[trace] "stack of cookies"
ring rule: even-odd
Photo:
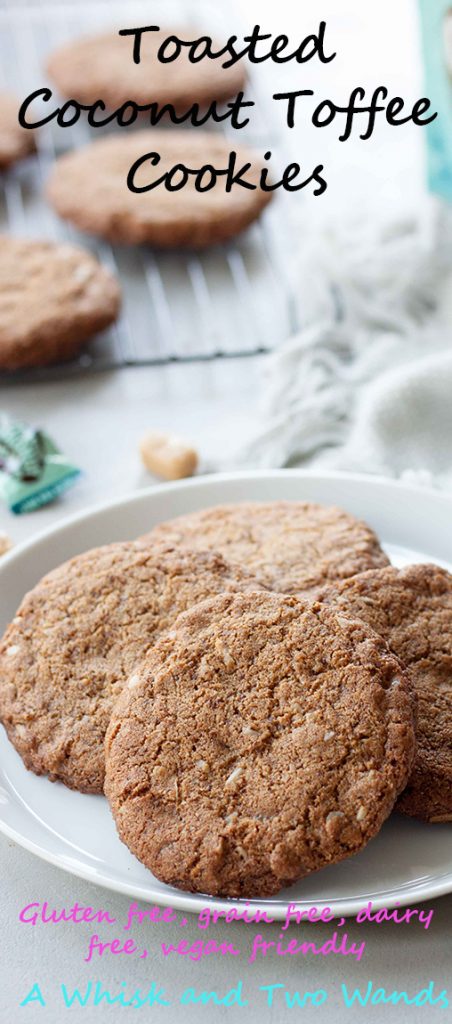
[[[227,192],[225,177],[221,177],[210,191],[197,192],[192,178],[182,190],[130,191],[127,184],[127,172],[139,157],[157,152],[160,156],[158,176],[181,164],[189,168],[226,165],[232,145],[218,131],[152,128],[114,132],[99,126],[96,141],[57,159],[45,191],[57,213],[83,231],[114,243],[133,245],[146,244],[162,248],[186,247],[199,249],[229,240],[247,228],[261,213],[273,195],[257,187],[256,154],[241,145],[235,145],[238,166],[249,166],[249,188],[236,187]],[[115,277],[82,247],[0,237],[0,370],[15,370],[73,360],[93,336],[115,322],[120,312],[120,287]],[[106,124],[112,111],[150,103],[169,104],[182,113],[195,103],[204,114],[212,103],[223,103],[243,90],[246,78],[241,64],[225,69],[220,58],[192,64],[184,50],[176,62],[169,65],[157,61],[157,52],[163,40],[172,34],[185,39],[198,38],[195,30],[169,29],[143,35],[140,64],[133,63],[131,39],[113,31],[76,39],[50,55],[47,72],[62,97],[87,106],[103,100]],[[0,174],[35,152],[37,133],[18,124],[19,99],[0,91]]]
[[[0,716],[8,734],[28,769],[81,791],[107,794],[121,840],[160,880],[180,888],[215,895],[250,898],[268,896],[312,872],[357,853],[376,835],[393,808],[432,822],[452,821],[452,762],[450,714],[452,699],[452,576],[435,566],[422,565],[400,570],[391,567],[371,528],[342,511],[306,503],[278,502],[209,508],[160,525],[137,541],[112,544],[85,553],[51,572],[25,597],[0,646]]]

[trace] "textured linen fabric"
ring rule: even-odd
[[[302,465],[368,472],[452,488],[452,310],[449,297],[452,268],[452,213],[445,207],[434,205],[411,219],[381,227],[344,222],[318,233],[312,230],[298,267],[298,295],[304,327],[267,360],[261,404],[261,427],[239,452],[240,464],[255,467]]]

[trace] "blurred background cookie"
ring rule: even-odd
[[[167,63],[160,62],[157,57],[158,49],[168,36],[174,35],[183,40],[195,40],[202,34],[197,30],[173,27],[158,32],[144,33],[142,37],[140,65],[133,62],[133,38],[121,36],[117,32],[111,31],[76,39],[62,46],[51,54],[47,62],[47,71],[62,95],[89,104],[101,98],[109,108],[116,108],[128,101],[144,104],[152,102],[169,103],[182,112],[196,101],[202,107],[214,100],[223,101],[235,95],[243,88],[246,78],[244,70],[240,63],[226,70],[221,63],[228,58],[209,59],[194,63],[189,61],[187,50],[183,49],[175,62]],[[215,51],[220,50],[220,44],[214,42]]]
[[[41,366],[70,359],[79,353],[88,339],[111,324],[118,316],[120,305],[120,289],[115,277],[88,252],[76,246],[49,242],[18,239],[2,236],[0,240],[0,368],[10,370],[26,367]]]
[[[18,121],[18,114],[20,103],[18,99],[9,93],[0,91],[0,170],[6,169],[17,161],[31,154],[35,148],[33,131],[22,128]]]
[[[148,153],[158,153],[161,158],[157,167],[147,161],[136,176],[136,184],[140,187],[160,178],[177,165],[200,169],[207,164],[219,169],[227,167],[231,150],[231,142],[216,133],[200,131],[150,129],[101,139],[77,151],[66,154],[57,161],[49,179],[47,193],[57,212],[83,230],[114,242],[131,243],[147,243],[160,247],[178,247],[200,248],[232,238],[250,225],[260,214],[271,199],[272,193],[264,192],[258,186],[254,191],[236,184],[227,193],[224,176],[219,176],[213,188],[202,192],[195,190],[193,178],[179,191],[168,191],[162,184],[155,190],[139,193],[131,192],[126,184],[129,170],[138,159]],[[238,168],[250,162],[251,166],[245,176],[247,181],[257,187],[259,179],[258,154],[239,145],[235,147]]]

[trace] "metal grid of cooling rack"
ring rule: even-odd
[[[41,378],[134,365],[246,355],[271,350],[296,327],[296,314],[289,287],[290,220],[286,196],[280,196],[268,207],[262,219],[232,244],[213,247],[204,253],[160,252],[146,248],[113,247],[78,233],[73,227],[59,220],[43,197],[43,187],[54,159],[61,151],[79,146],[100,135],[81,122],[72,129],[47,126],[39,132],[37,155],[0,177],[0,231],[19,236],[78,242],[91,250],[119,276],[123,292],[123,313],[115,327],[96,338],[78,360],[62,367],[3,376],[3,383],[18,378]],[[147,24],[150,4],[128,0],[126,16],[123,3],[93,0],[75,4],[71,2],[30,4],[4,0],[0,12],[0,87],[15,91],[20,98],[47,82],[44,68],[46,55],[61,42],[108,25]],[[223,37],[238,29],[236,20],[230,29],[221,10],[190,0],[153,0],[152,18],[161,18],[160,24],[192,24]],[[244,141],[261,148],[278,148],[276,127],[271,125],[266,103],[253,81],[247,87],[247,97],[255,100],[252,128],[240,132]]]

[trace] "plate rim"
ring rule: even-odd
[[[402,492],[414,499],[421,497],[432,500],[444,509],[452,511],[452,496],[435,488],[413,485],[381,476],[356,473],[314,471],[296,469],[243,470],[201,475],[183,480],[154,484],[114,499],[97,503],[61,519],[39,531],[31,538],[21,542],[2,557],[0,565],[0,582],[3,571],[53,536],[60,536],[73,527],[128,505],[144,503],[158,494],[170,494],[179,490],[195,491],[217,484],[225,484],[242,481],[292,479],[348,483],[378,492],[384,491],[394,496]],[[0,833],[42,860],[73,876],[111,891],[137,899],[196,914],[205,906],[226,912],[235,907],[243,909],[245,902],[253,911],[262,908],[276,921],[284,918],[288,904],[256,899],[249,901],[219,898],[170,889],[153,893],[132,882],[98,876],[95,869],[84,863],[65,863],[64,857],[5,822],[0,815]],[[372,902],[374,910],[397,905],[402,906],[438,898],[452,892],[452,869],[433,880],[409,883],[386,890],[382,896],[376,895]],[[358,897],[341,897],[315,901],[318,908],[331,907],[334,918],[354,916],[363,905],[363,900]],[[294,900],[295,905],[300,909],[315,905],[310,900]]]
[[[50,536],[62,534],[69,528],[110,510],[119,509],[132,503],[138,503],[157,494],[170,494],[180,489],[195,490],[214,483],[226,483],[250,479],[311,479],[321,481],[344,481],[378,490],[383,488],[391,493],[403,492],[418,498],[429,498],[452,510],[452,495],[439,489],[418,485],[406,484],[400,480],[378,475],[340,471],[311,471],[307,469],[291,468],[228,471],[219,473],[207,473],[180,480],[168,482],[157,482],[147,487],[131,491],[121,497],[90,504],[87,508],[63,517],[56,522],[38,531],[29,539],[21,541],[1,557],[0,573],[18,557],[37,546]]]
[[[199,893],[192,893],[167,887],[168,891],[152,893],[136,884],[122,881],[113,881],[97,876],[95,870],[81,864],[68,866],[57,854],[53,854],[37,843],[18,833],[0,820],[0,833],[4,835],[35,856],[70,875],[109,891],[132,897],[136,900],[193,914],[199,914],[203,908],[208,907],[212,910],[230,911],[234,908],[242,910],[248,905],[252,911],[263,910],[276,921],[285,920],[287,906],[292,901],[280,902],[262,899],[249,899],[219,898]],[[385,908],[404,907],[439,898],[452,892],[452,871],[438,877],[436,882],[417,883],[410,882],[386,891],[384,895],[372,898],[372,909],[377,910]],[[336,899],[294,900],[293,905],[300,910],[316,907],[319,912],[327,908],[333,912],[334,919],[354,917],[371,899],[371,893],[364,900],[357,897],[343,897]]]

